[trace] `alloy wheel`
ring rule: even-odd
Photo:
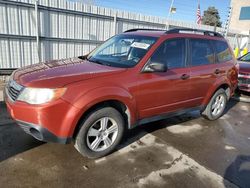
[[[91,125],[87,133],[87,144],[89,148],[93,151],[97,152],[105,150],[109,148],[115,141],[117,137],[118,133],[118,126],[116,122],[113,118],[107,117],[103,117],[101,118]]]

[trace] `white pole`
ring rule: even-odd
[[[174,0],[171,0],[171,2],[168,14],[167,19],[166,25],[165,28],[166,29],[168,30],[169,28],[169,20],[171,13],[172,8],[173,6]]]
[[[40,56],[40,48],[39,33],[39,18],[38,5],[39,1],[38,3],[39,0],[36,0],[35,3],[35,9],[36,23],[36,37],[37,51],[38,58],[39,62],[41,61]]]

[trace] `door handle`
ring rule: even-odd
[[[191,75],[185,74],[183,74],[180,78],[183,80],[185,80],[191,77],[189,76]]]
[[[216,74],[220,74],[221,73],[220,69],[217,69],[213,72]]]

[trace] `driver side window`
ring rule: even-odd
[[[151,62],[163,63],[163,64],[167,65],[168,69],[179,68],[185,67],[185,39],[177,38],[179,39],[175,39],[167,40],[160,45],[160,46],[155,52],[151,58]]]

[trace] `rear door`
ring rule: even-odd
[[[190,77],[190,94],[192,97],[194,106],[200,106],[202,102],[208,92],[208,91],[217,79],[218,75],[217,69],[218,67],[215,62],[215,55],[213,46],[210,40],[199,38],[191,38],[189,39],[190,69],[191,72]]]
[[[231,83],[233,87],[236,87],[237,83],[237,76],[238,74],[236,68],[235,70],[235,65],[236,63],[231,50],[226,41],[218,40],[214,41],[213,40],[214,50],[215,48],[216,60],[217,67],[216,69],[217,73],[217,77],[220,77],[220,79],[225,81],[226,80],[229,82],[227,83]]]
[[[221,77],[225,77],[225,79],[226,79],[228,71],[232,70],[232,69],[235,65],[235,63],[230,49],[226,41],[225,41],[215,40],[217,41],[213,41],[213,43],[216,55],[216,60],[217,68],[219,71],[219,76]]]

